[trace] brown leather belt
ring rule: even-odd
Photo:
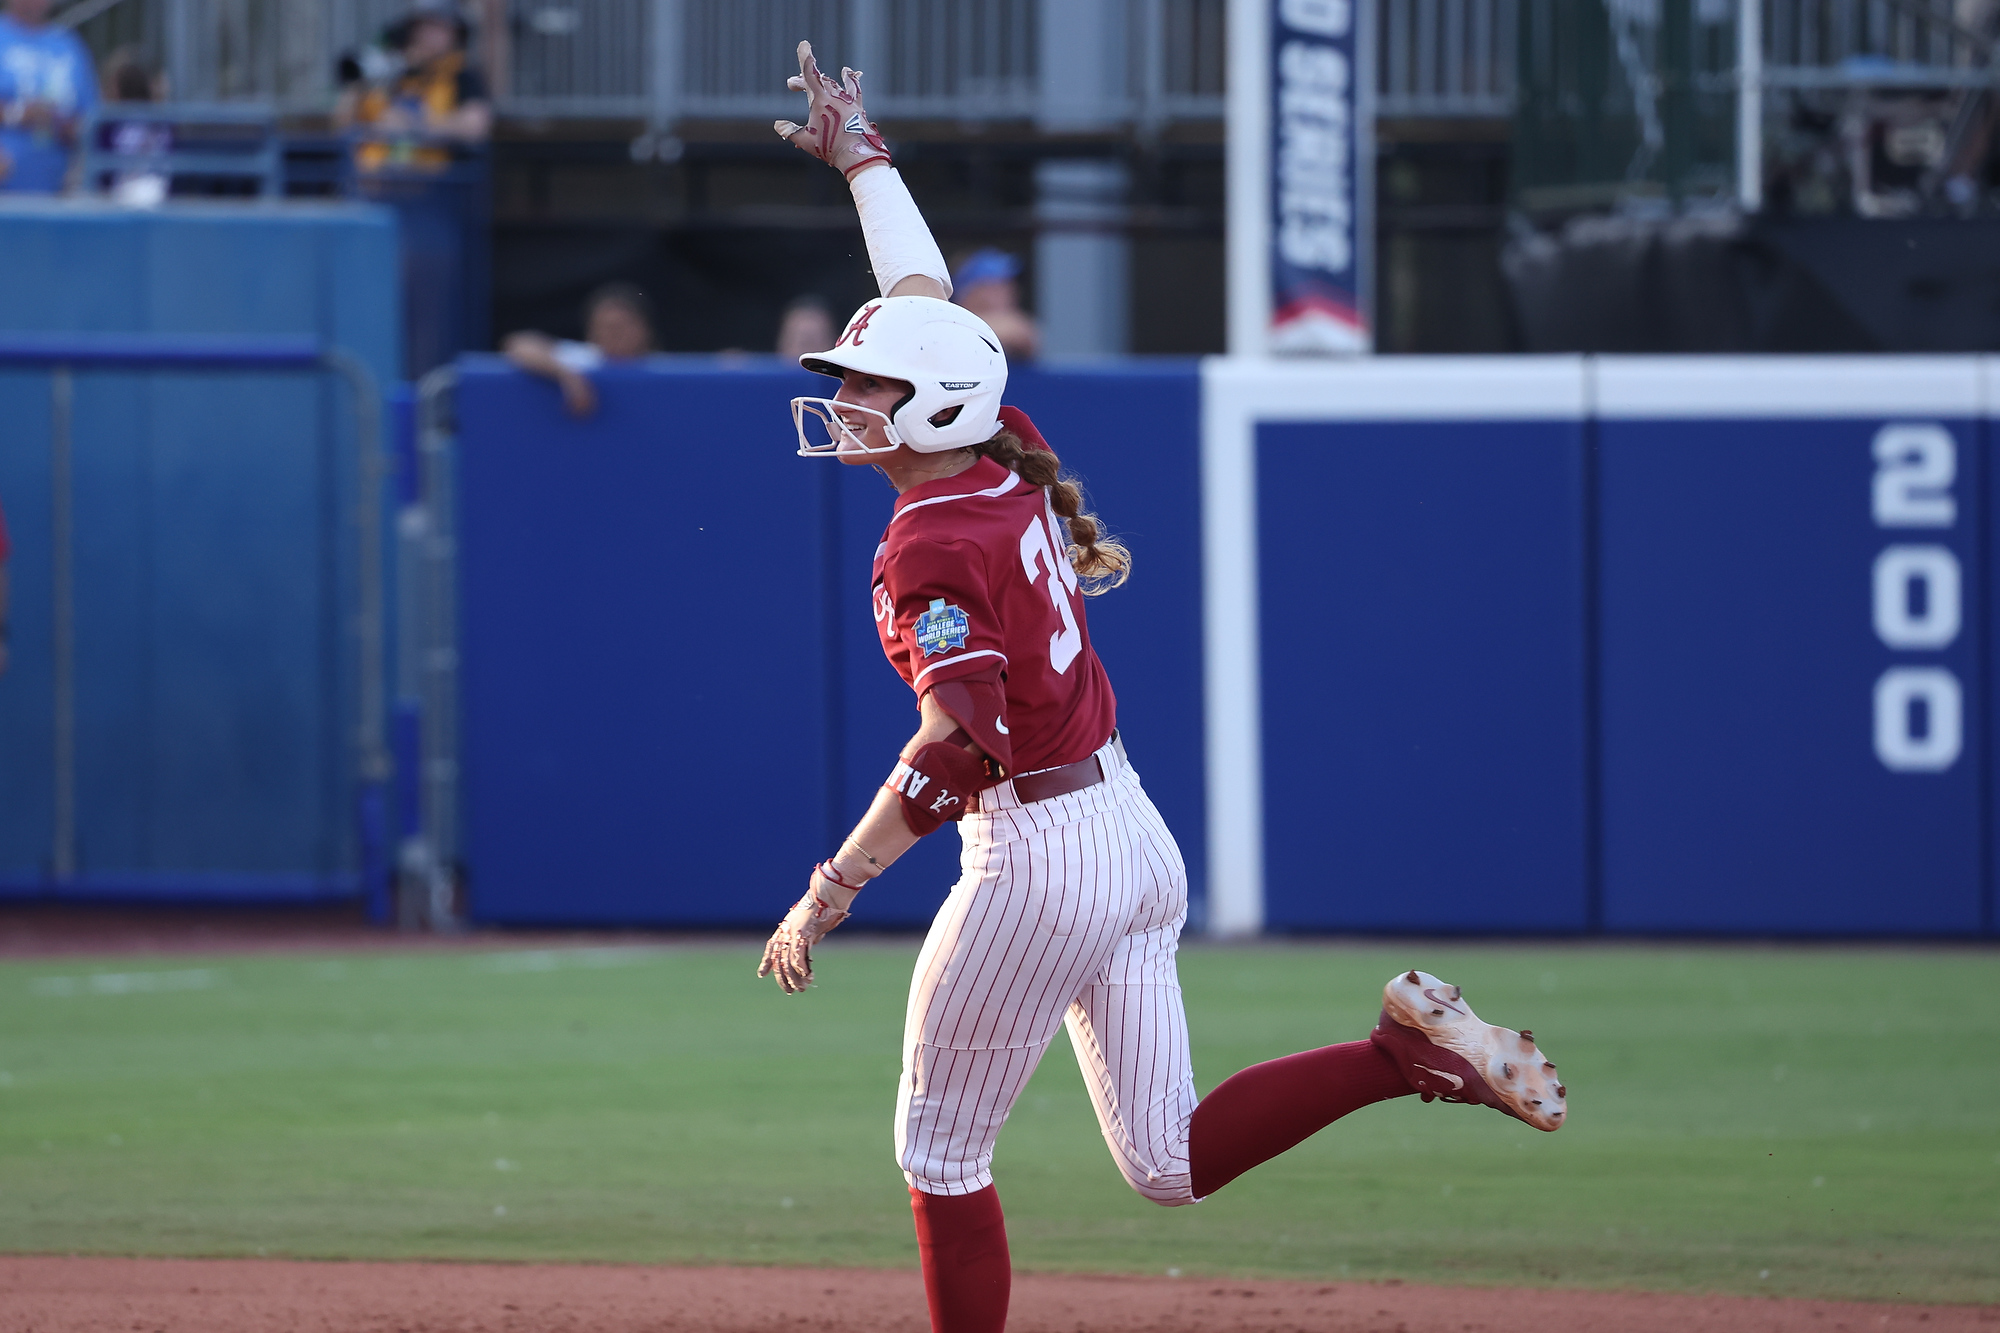
[[[1012,779],[1016,798],[1024,805],[1065,795],[1089,788],[1105,780],[1107,776],[1099,758],[1094,754],[1085,759],[1068,765],[1019,775]],[[1110,742],[1122,763],[1125,757],[1119,733],[1115,730]],[[984,808],[976,792],[968,803],[968,812],[976,812]]]

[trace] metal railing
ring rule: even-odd
[[[399,609],[403,617],[398,646],[399,693],[414,704],[419,722],[416,752],[417,828],[405,837],[397,852],[397,917],[405,929],[453,930],[463,923],[459,899],[460,831],[457,581],[455,366],[442,366],[428,373],[418,385],[414,486],[398,516]]]
[[[1034,118],[1042,108],[1043,0],[517,0],[508,19],[506,110],[528,114],[622,114],[666,124],[680,118],[769,119],[795,111],[796,98],[784,91],[793,43],[809,34],[832,65],[848,64],[868,71],[870,107],[881,117],[981,120]],[[1127,54],[1121,67],[1108,68],[1097,93],[1105,119],[1150,121],[1221,116],[1223,0],[1099,0],[1102,9],[1080,6],[1106,25],[1105,43]]]
[[[1904,86],[1982,86],[1993,81],[1987,70],[1998,6],[1975,0],[1763,0],[1764,85],[1777,88],[1803,88],[1894,83]]]
[[[106,103],[87,121],[82,137],[83,178],[87,191],[99,191],[135,176],[157,177],[163,194],[172,179],[194,177],[210,181],[231,181],[251,187],[254,193],[272,199],[284,192],[284,154],[276,120],[269,108],[255,103],[205,104],[178,102],[167,105]],[[129,128],[140,131],[129,136],[119,131]]]
[[[1514,92],[1518,11],[1516,0],[1381,0],[1377,12],[1377,111],[1378,116],[1505,117],[1511,113]]]
[[[661,94],[663,81],[651,77],[658,46],[656,33],[664,7],[655,0],[517,0],[508,6],[506,29],[493,44],[503,68],[495,84],[503,109],[513,113],[571,117],[588,116],[647,117]]]
[[[1041,74],[1051,43],[1072,43],[1081,25],[1099,25],[1094,39],[1114,54],[1083,98],[1105,122],[1151,125],[1223,115],[1223,0],[765,0],[468,0],[477,46],[503,113],[553,118],[638,117],[664,128],[683,118],[769,119],[796,109],[783,87],[793,42],[809,34],[828,57],[869,71],[871,108],[881,117],[984,121],[1037,118],[1056,92],[1075,101],[1077,89],[1045,89]],[[364,46],[411,7],[409,0],[77,0],[64,14],[142,34],[169,74],[175,97],[206,101],[260,100],[288,111],[324,110],[333,99],[336,57]],[[1761,0],[1766,88],[1799,88],[1889,82],[1959,86],[1984,84],[1993,7],[1984,0]],[[1376,0],[1378,115],[1499,118],[1512,113],[1521,0]],[[1601,0],[1636,44],[1651,41],[1668,0]],[[1702,30],[1733,28],[1739,0],[1685,0]],[[1062,32],[1043,31],[1049,15],[1060,15]]]
[[[983,121],[1036,118],[1058,90],[1074,108],[1078,89],[1046,90],[1040,75],[1050,43],[1071,43],[1073,24],[1097,23],[1096,39],[1110,55],[1082,97],[1104,121],[1150,124],[1223,115],[1224,0],[795,0],[469,0],[477,49],[503,114],[557,118],[639,117],[663,126],[683,118],[769,119],[796,109],[783,87],[794,41],[808,34],[831,60],[868,71],[871,108],[881,117]],[[66,11],[110,44],[113,18],[166,70],[174,97],[202,101],[261,101],[286,112],[324,111],[336,93],[334,70],[339,54],[364,47],[410,8],[409,0],[78,0]],[[1385,97],[1395,114],[1504,114],[1510,79],[1513,0],[1377,0],[1383,17]],[[1063,29],[1044,31],[1051,14]]]

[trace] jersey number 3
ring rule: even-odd
[[[1050,598],[1061,619],[1062,628],[1050,638],[1050,662],[1057,674],[1065,673],[1082,650],[1083,638],[1069,597],[1078,591],[1077,577],[1066,555],[1066,546],[1051,544],[1049,530],[1039,515],[1030,522],[1020,539],[1019,547],[1023,565],[1031,585],[1046,574]]]

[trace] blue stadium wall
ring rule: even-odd
[[[1382,359],[1334,365],[1245,367],[1223,362],[1018,371],[1010,387],[1139,555],[1134,582],[1090,606],[1136,765],[1197,866],[1198,915],[1214,930],[1968,937],[1993,933],[1988,367],[1981,359]],[[794,458],[786,400],[818,381],[770,361],[681,359],[604,375],[602,417],[573,422],[549,386],[475,359],[460,382],[467,861],[474,915],[495,924],[766,925],[865,803],[913,719],[910,696],[880,659],[867,606],[867,563],[892,498],[872,472]],[[868,924],[921,926],[957,874],[950,833],[930,839],[869,892]]]
[[[789,398],[824,391],[825,380],[765,358],[749,363],[680,358],[600,375],[601,411],[588,423],[567,416],[550,385],[518,375],[495,359],[468,359],[459,377],[463,762],[470,901],[477,919],[510,924],[768,925],[799,895],[811,864],[827,855],[869,802],[915,723],[915,698],[881,657],[869,601],[869,566],[894,496],[875,471],[795,456]],[[1114,676],[1129,753],[1197,868],[1203,842],[1196,366],[1168,363],[1090,372],[1017,371],[1008,398],[1034,416],[1065,461],[1085,477],[1109,521],[1139,549],[1140,576],[1089,607],[1093,638]],[[925,840],[869,891],[869,925],[922,927],[958,874],[957,838],[949,831]]]
[[[348,390],[329,376],[292,372],[74,372],[73,420],[78,873],[60,884],[52,878],[51,378],[48,371],[0,367],[0,499],[13,535],[11,667],[0,679],[0,898],[280,902],[349,899],[361,891],[355,800],[355,425]],[[362,207],[180,205],[145,213],[83,202],[12,199],[0,204],[0,332],[306,335],[355,355],[386,389],[400,364],[396,231],[386,211]]]
[[[1195,867],[1198,922],[1214,930],[1970,937],[1994,934],[1992,363],[1980,358],[1668,358],[1379,359],[1298,367],[1169,362],[1020,370],[1010,386],[1139,557],[1134,582],[1090,606],[1132,756]],[[786,400],[823,382],[767,359],[672,359],[604,373],[602,415],[576,423],[546,384],[472,357],[458,388],[466,863],[474,917],[497,924],[767,926],[866,802],[913,720],[912,698],[880,659],[867,606],[867,563],[892,497],[871,471],[794,458]],[[15,538],[12,668],[0,681],[0,896],[272,901],[353,898],[361,886],[354,761],[353,423],[340,387],[314,376],[79,374],[75,420],[80,873],[60,886],[50,874],[49,378],[44,371],[0,370],[0,494]],[[0,288],[0,330],[308,334],[355,351],[386,382],[397,364],[394,224],[368,209],[174,208],[156,214],[12,203],[0,211],[11,281]],[[870,925],[921,926],[957,874],[950,833],[926,841],[867,898]]]
[[[1327,367],[1209,365],[1205,371],[1211,919],[1233,929],[1968,937],[1994,934],[1990,420],[1994,363],[1977,358],[1531,358],[1374,360]]]

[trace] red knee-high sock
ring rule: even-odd
[[[960,1196],[930,1195],[911,1188],[912,1206],[933,1333],[1001,1333],[1005,1326],[1011,1286],[1011,1268],[1003,1215],[996,1188],[991,1186]]]
[[[1199,1102],[1190,1122],[1189,1145],[1192,1194],[1203,1198],[1249,1169],[1292,1148],[1333,1121],[1365,1105],[1414,1092],[1393,1061],[1365,1039],[1309,1051],[1251,1066],[1230,1077]]]

